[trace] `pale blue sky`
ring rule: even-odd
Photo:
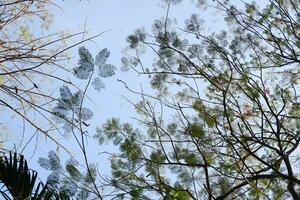
[[[99,93],[90,88],[88,95],[92,98],[94,102],[87,100],[88,104],[95,114],[91,122],[92,124],[89,130],[90,135],[94,135],[96,126],[100,126],[107,119],[111,117],[116,117],[120,118],[125,122],[134,122],[129,119],[135,115],[134,108],[122,96],[133,98],[124,87],[121,83],[117,82],[117,79],[121,79],[127,82],[129,86],[139,90],[139,84],[143,78],[139,77],[132,72],[124,73],[120,72],[120,61],[123,54],[122,52],[126,46],[126,37],[138,28],[143,27],[150,28],[154,20],[164,16],[166,12],[159,0],[92,0],[79,2],[69,1],[59,2],[60,9],[54,8],[52,13],[53,15],[53,23],[50,29],[51,32],[59,32],[63,30],[72,33],[83,31],[85,27],[88,32],[87,36],[91,36],[100,32],[107,31],[104,35],[84,44],[95,56],[99,49],[106,48],[110,50],[111,54],[109,62],[115,65],[118,69],[116,76],[103,80],[107,88]],[[113,146],[100,147],[94,139],[88,141],[89,158],[101,164],[102,171],[109,171],[109,163],[103,161],[103,157],[97,157],[98,153],[105,150],[113,150]],[[30,163],[33,169],[40,169],[36,162],[39,156],[46,156],[49,150],[55,150],[55,146],[50,140],[46,141],[43,139],[38,142],[38,147]],[[73,145],[74,141],[70,136],[69,141],[61,141],[66,145],[75,153],[79,149],[77,145]],[[77,46],[72,51],[71,67],[75,67],[77,63]],[[25,155],[30,155],[33,150],[33,146],[26,149]],[[39,170],[41,177],[45,177],[45,170]],[[35,139],[30,144],[35,145]],[[84,86],[84,82],[81,82],[82,86]],[[65,155],[62,151],[60,155]],[[73,42],[77,42],[75,38]],[[78,158],[81,156],[79,152]]]
[[[96,126],[101,126],[107,118],[114,117],[121,118],[123,122],[134,122],[131,118],[136,116],[133,107],[122,97],[125,96],[135,101],[139,98],[131,96],[121,83],[117,82],[117,79],[123,79],[132,89],[140,90],[140,83],[143,82],[143,86],[147,88],[145,84],[145,78],[139,77],[132,71],[125,73],[120,72],[120,60],[123,55],[123,51],[127,44],[126,37],[138,28],[143,27],[150,30],[154,20],[165,16],[166,9],[160,0],[88,0],[78,1],[72,0],[60,1],[56,1],[62,9],[54,8],[52,12],[53,16],[53,23],[49,31],[52,33],[63,31],[67,31],[71,33],[79,32],[84,30],[85,26],[89,36],[105,31],[109,31],[102,36],[84,44],[95,55],[101,48],[108,48],[111,53],[109,62],[115,65],[119,70],[115,76],[104,80],[106,89],[99,93],[91,88],[88,94],[95,102],[87,101],[94,114],[89,131],[90,135],[94,135]],[[170,9],[170,17],[176,17],[178,20],[178,27],[183,27],[185,19],[195,12],[201,15],[202,11],[196,8],[194,4],[187,3],[183,5],[178,5]],[[43,139],[38,142],[38,147],[30,163],[33,169],[40,169],[36,162],[37,158],[41,156],[46,156],[49,150],[55,150],[55,146],[48,138],[47,142]],[[113,146],[100,147],[92,138],[88,143],[89,157],[92,161],[96,161],[103,164],[103,160],[99,160],[98,153],[105,150],[112,150]],[[77,62],[77,46],[72,50],[74,59],[70,62],[71,67],[75,67]],[[75,152],[78,147],[73,145],[73,141],[71,137],[68,142],[63,141],[67,148],[72,146],[72,152]],[[26,150],[25,155],[31,155],[35,141],[30,142],[32,146]],[[102,170],[109,171],[109,166],[107,162],[106,165],[101,166]],[[211,14],[207,19],[217,25],[213,16]],[[145,64],[151,64],[152,56],[148,60]],[[40,175],[45,176],[44,171],[40,170]]]

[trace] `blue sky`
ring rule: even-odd
[[[62,31],[66,31],[70,33],[74,33],[82,31],[86,29],[88,33],[86,37],[105,31],[106,33],[90,42],[87,42],[83,45],[90,49],[93,55],[96,55],[99,50],[103,48],[108,48],[111,53],[109,62],[115,65],[118,69],[116,76],[104,80],[106,87],[100,94],[91,88],[88,93],[93,101],[87,100],[87,105],[93,110],[94,114],[89,131],[90,136],[94,135],[96,126],[101,126],[108,118],[113,117],[119,118],[124,122],[134,123],[133,119],[136,115],[132,105],[126,101],[124,96],[136,102],[139,98],[130,94],[117,79],[121,79],[127,83],[129,87],[139,91],[142,82],[147,91],[146,79],[137,75],[132,71],[124,73],[120,71],[120,63],[121,58],[124,54],[124,50],[127,44],[126,37],[138,28],[143,27],[150,30],[154,20],[165,16],[166,12],[166,8],[160,0],[86,0],[80,1],[74,0],[70,1],[56,1],[60,8],[55,7],[50,11],[53,15],[53,23],[48,32],[55,33]],[[30,161],[32,168],[36,169],[40,169],[36,161],[41,156],[45,157],[49,150],[55,150],[56,146],[49,139],[47,140],[43,137],[39,137],[38,148],[34,151],[35,140],[34,139],[24,153],[29,157],[34,152],[32,159]],[[196,8],[194,3],[186,2],[186,4],[172,7],[170,11],[170,17],[178,19],[178,28],[184,26],[184,20],[190,16],[194,12],[203,15],[202,11]],[[110,145],[106,146],[99,146],[95,140],[91,139],[88,142],[89,157],[92,162],[95,161],[103,163],[105,158],[96,155],[100,152],[106,150],[113,151],[114,147]],[[71,149],[72,153],[80,158],[80,154],[76,154],[78,147],[74,145],[74,141],[71,137],[67,140],[62,138],[62,143]],[[77,54],[77,46],[72,51],[72,58],[69,64],[71,68],[75,67],[78,59]],[[104,171],[109,172],[109,167],[108,162],[104,162],[107,164],[101,166]],[[152,56],[145,58],[147,64],[151,65]],[[210,14],[209,21],[217,25],[214,18]],[[46,175],[45,171],[39,170],[42,177]],[[78,83],[84,87],[84,82]],[[73,42],[78,42],[78,37]],[[62,151],[60,155],[65,155]],[[27,129],[28,133],[32,130]]]
[[[94,135],[96,126],[101,126],[109,117],[118,117],[124,122],[135,122],[131,118],[136,116],[133,107],[125,100],[125,96],[135,101],[139,98],[130,95],[121,83],[117,82],[117,79],[122,79],[131,87],[138,90],[140,89],[139,84],[146,80],[142,77],[138,77],[135,73],[131,72],[124,73],[120,71],[120,61],[126,46],[126,37],[138,28],[143,27],[151,28],[153,21],[165,15],[165,11],[160,0],[149,0],[145,1],[137,0],[92,0],[78,2],[71,1],[57,2],[61,9],[55,8],[52,9],[53,19],[53,23],[49,30],[52,33],[63,31],[70,33],[82,32],[85,28],[88,32],[86,37],[91,36],[104,31],[109,31],[99,37],[93,40],[93,42],[87,42],[83,45],[90,49],[94,57],[101,48],[108,48],[111,53],[109,62],[115,65],[118,69],[116,76],[103,80],[107,88],[99,93],[90,87],[88,94],[93,101],[86,100],[88,106],[93,110],[94,114],[89,131],[90,136]],[[39,139],[37,150],[35,150],[36,141],[33,140],[24,153],[29,158],[34,151],[33,157],[30,160],[31,167],[38,170],[42,179],[48,174],[38,166],[37,161],[38,157],[45,157],[49,150],[56,150],[55,144],[48,139],[47,141],[42,135]],[[88,143],[89,159],[93,162],[101,163],[101,171],[109,172],[109,162],[103,160],[106,158],[102,156],[97,156],[98,153],[105,150],[110,151],[114,150],[112,145],[104,146],[99,146],[95,140],[89,138]],[[61,142],[66,145],[78,159],[81,155],[72,137],[68,137],[68,141],[62,138]],[[77,54],[78,47],[75,47],[72,51],[72,58],[69,64],[71,68],[75,67],[78,59]],[[83,87],[86,82],[77,82]],[[60,154],[63,158],[65,153],[60,150]],[[73,40],[78,43],[79,37]],[[31,133],[31,128],[26,130]]]

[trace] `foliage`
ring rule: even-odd
[[[66,65],[69,59],[68,51],[72,48],[96,37],[101,34],[88,38],[84,37],[77,42],[75,42],[77,36],[85,35],[82,33],[68,34],[63,32],[54,34],[50,34],[48,30],[51,24],[52,18],[51,14],[49,10],[54,9],[57,5],[50,0],[24,0],[20,1],[10,0],[0,2],[0,24],[1,28],[0,39],[1,48],[0,55],[0,106],[1,112],[7,112],[6,118],[16,117],[16,123],[23,122],[23,131],[28,126],[49,138],[59,146],[63,147],[56,139],[55,132],[60,132],[60,127],[57,126],[57,121],[52,120],[53,109],[56,115],[55,120],[59,116],[63,117],[60,121],[67,120],[65,127],[78,127],[78,124],[66,117],[67,113],[72,109],[85,120],[92,116],[90,110],[83,108],[82,115],[76,106],[68,104],[66,97],[56,98],[54,94],[58,87],[62,86],[60,91],[63,96],[67,88],[79,88],[73,83],[74,79],[69,78],[71,67]],[[14,123],[7,123],[4,117],[0,122],[1,127],[14,126]],[[97,89],[102,88],[101,82],[97,79],[94,84]],[[78,92],[72,98],[83,96]],[[112,67],[104,65],[105,69]],[[26,139],[32,136],[24,137]],[[24,139],[20,139],[21,143]]]
[[[114,65],[106,63],[110,53],[106,48],[103,49],[99,52],[94,60],[89,50],[84,47],[80,47],[79,49],[79,53],[80,59],[78,62],[78,67],[77,67],[73,69],[74,73],[75,76],[80,79],[89,79],[92,74],[93,74],[95,66],[97,67],[98,73],[98,77],[94,78],[92,84],[96,90],[100,91],[100,90],[104,88],[104,85],[100,78],[101,77],[105,78],[113,76],[115,73],[116,68]]]
[[[23,155],[19,155],[16,153],[12,154],[11,151],[9,157],[5,156],[5,155],[1,157],[0,164],[0,182],[3,186],[0,191],[3,198],[7,200],[22,200],[26,199],[37,200],[50,200],[59,199],[63,200],[70,198],[68,196],[64,196],[59,193],[55,190],[48,187],[48,183],[44,185],[42,182],[38,182],[37,177],[37,172],[29,169],[26,161]]]
[[[76,127],[77,121],[78,123],[80,119],[80,122],[85,123],[84,121],[90,120],[93,114],[92,111],[88,108],[82,107],[83,96],[83,92],[77,91],[76,93],[72,94],[69,88],[70,87],[63,85],[60,89],[60,98],[59,98],[56,106],[54,107],[52,112],[55,117],[57,122],[62,123],[64,124],[64,128],[66,132],[69,132]]]
[[[50,152],[47,158],[40,158],[39,162],[41,166],[52,172],[48,177],[49,187],[73,198],[86,199],[92,198],[131,199],[160,199],[173,200],[206,199],[210,200],[233,199],[300,199],[300,179],[298,171],[300,132],[298,92],[299,88],[300,16],[300,1],[284,0],[270,0],[262,4],[221,0],[199,0],[194,4],[204,13],[217,13],[223,26],[213,27],[214,31],[209,31],[207,24],[215,24],[211,21],[205,22],[200,14],[192,13],[190,18],[184,20],[185,27],[178,29],[175,20],[169,18],[173,6],[186,3],[180,0],[163,0],[167,5],[167,13],[165,19],[155,20],[151,31],[141,28],[127,37],[128,47],[127,56],[121,60],[124,69],[132,69],[140,75],[146,75],[155,94],[149,91],[134,91],[123,82],[130,91],[141,96],[141,100],[134,105],[139,117],[141,128],[137,129],[127,123],[123,123],[115,118],[109,119],[103,126],[96,129],[95,139],[102,145],[106,141],[110,141],[119,148],[117,152],[105,152],[111,159],[111,177],[100,176],[94,164],[88,163],[85,139],[86,133],[82,127],[93,116],[90,109],[83,107],[83,98],[90,83],[97,90],[101,90],[104,86],[101,79],[114,75],[115,67],[107,63],[109,53],[107,49],[101,50],[94,58],[86,47],[79,48],[79,57],[78,66],[73,69],[73,73],[77,78],[88,81],[85,90],[73,93],[67,85],[60,87],[60,98],[55,99],[53,114],[61,120],[67,130],[79,130],[79,136],[73,134],[84,157],[85,173],[75,160],[70,159],[63,168],[56,152]],[[155,56],[152,64],[144,65],[141,54],[150,50]],[[21,32],[24,37],[29,37],[26,29],[22,27]],[[10,94],[18,93],[19,87],[13,88],[15,92]],[[95,70],[97,77],[93,77]]]
[[[31,21],[36,23],[36,25],[41,24],[41,30],[49,27],[51,20],[51,16],[47,8],[52,5],[51,1],[31,1],[27,0],[21,1],[8,0],[1,3],[1,11],[0,15],[1,21],[1,28],[0,39],[1,47],[0,78],[0,89],[1,96],[0,101],[2,110],[7,111],[12,116],[16,115],[39,131],[46,134],[46,130],[32,117],[32,112],[42,119],[49,111],[48,106],[55,98],[51,97],[49,92],[50,88],[45,88],[40,81],[60,80],[66,83],[67,81],[60,77],[52,73],[53,67],[63,69],[59,60],[67,58],[64,53],[67,48],[63,46],[63,42],[67,42],[68,38],[73,36],[64,36],[54,35],[44,36],[31,33]],[[4,120],[1,120],[1,125],[5,125]]]
[[[52,113],[55,116],[56,122],[65,124],[63,127],[66,133],[71,132],[74,128],[79,127],[81,123],[85,126],[89,126],[88,125],[87,121],[91,119],[93,115],[93,113],[89,108],[83,107],[83,99],[85,95],[83,91],[78,91],[73,94],[68,86],[64,85],[60,88],[60,97],[57,101],[56,106],[53,108]],[[105,88],[104,84],[99,77],[105,78],[113,76],[115,73],[116,67],[110,64],[106,64],[108,58],[110,53],[106,48],[101,50],[97,55],[94,61],[91,54],[87,48],[83,47],[79,47],[79,57],[78,66],[73,69],[74,74],[77,78],[90,81],[93,76],[95,66],[97,66],[98,71],[98,75],[92,82],[92,86],[98,91],[99,91]]]
[[[146,91],[134,91],[135,94],[140,94],[142,100],[134,105],[140,116],[139,120],[145,129],[136,130],[130,125],[114,118],[107,121],[102,127],[97,129],[96,138],[101,145],[106,140],[111,141],[119,147],[119,152],[111,155],[112,176],[110,182],[113,192],[109,194],[118,199],[207,199],[211,200],[230,199],[300,199],[300,179],[298,171],[299,143],[299,104],[298,100],[299,80],[299,40],[300,28],[299,1],[285,0],[272,0],[265,2],[259,7],[257,2],[250,3],[242,2],[236,3],[226,0],[207,1],[199,0],[196,5],[204,12],[220,14],[224,27],[214,27],[214,32],[208,32],[205,20],[201,20],[201,15],[191,14],[190,18],[185,20],[186,27],[179,29],[168,16],[172,11],[172,5],[180,3],[180,1],[165,1],[168,5],[168,12],[165,19],[155,21],[151,32],[140,28],[127,38],[129,55],[121,59],[125,69],[132,69],[142,75],[146,75],[152,88],[158,93],[154,96]],[[143,64],[141,53],[148,49],[156,55],[152,64]],[[207,24],[214,24],[210,20]]]
[[[91,176],[87,171],[84,173],[80,171],[78,167],[79,163],[75,160],[71,158],[66,162],[64,168],[61,164],[60,158],[58,156],[54,151],[50,151],[47,158],[39,158],[38,162],[39,162],[40,166],[47,170],[51,171],[51,174],[47,177],[48,184],[51,189],[60,191],[60,193],[73,199],[80,199],[84,200],[94,196],[95,193],[92,188],[92,181],[91,179],[95,180],[97,175],[96,169],[94,165],[90,165],[89,168],[92,171]]]
[[[53,172],[48,178],[51,191],[57,191],[58,198],[77,198],[86,199],[91,194],[101,197],[100,193],[95,184],[96,171],[95,166],[88,163],[85,147],[86,128],[90,125],[88,121],[92,118],[93,113],[83,102],[90,84],[99,91],[105,87],[101,79],[115,75],[116,67],[107,63],[110,53],[107,49],[102,49],[94,59],[88,49],[84,47],[79,47],[79,60],[76,68],[68,63],[70,59],[69,50],[83,43],[100,36],[103,32],[91,37],[86,37],[85,31],[73,34],[69,34],[62,32],[53,34],[48,32],[52,19],[49,11],[59,6],[52,0],[8,0],[0,2],[0,50],[0,109],[4,114],[0,121],[0,126],[4,127],[6,118],[17,117],[10,125],[18,128],[17,124],[22,121],[23,137],[16,137],[21,140],[17,148],[24,146],[23,151],[37,133],[42,133],[59,147],[69,153],[67,147],[61,144],[56,135],[61,133],[61,127],[68,133],[72,133],[84,155],[87,173],[83,174],[76,170],[75,162],[71,161],[64,168],[60,165],[59,160],[55,153],[50,152],[48,159],[40,160],[42,166]],[[25,135],[28,125],[36,131],[34,135],[30,136]],[[63,172],[68,172],[71,178],[61,177]],[[80,88],[79,79],[84,81],[85,88]],[[25,178],[28,184],[31,180],[28,172]],[[36,173],[32,174],[32,179],[36,179]],[[24,138],[29,141],[22,145]],[[59,91],[58,98],[55,91]],[[93,76],[96,70],[97,76]],[[28,195],[32,191],[26,191]],[[25,199],[24,195],[19,199]],[[26,166],[23,170],[28,170]],[[20,161],[23,161],[23,156]]]

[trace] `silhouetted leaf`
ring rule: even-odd
[[[77,108],[75,111],[76,115],[77,113],[78,118],[84,121],[91,119],[93,115],[93,112],[88,108],[83,107],[81,108]]]
[[[103,65],[105,66],[100,66],[99,69],[99,76],[106,78],[106,77],[110,77],[116,74],[115,73],[116,67],[114,65],[108,64]]]
[[[53,151],[50,151],[48,154],[47,158],[39,158],[38,160],[38,164],[39,162],[40,166],[48,170],[53,171],[60,171],[62,168],[60,163],[60,159],[57,154]]]
[[[107,60],[108,56],[109,58],[110,53],[107,48],[103,49],[97,54],[95,61],[95,65],[99,67],[104,66],[106,64]]]
[[[84,47],[80,47],[79,50],[79,54],[80,58],[78,62],[78,67],[77,67],[73,69],[74,73],[75,76],[80,79],[87,79],[90,75],[91,73],[94,69],[94,61],[91,54],[90,54],[89,50],[88,50]]]
[[[105,86],[101,79],[98,77],[94,79],[92,83],[92,84],[95,90],[96,89],[98,91],[100,91],[105,88]]]

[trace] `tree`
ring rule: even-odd
[[[86,108],[79,109],[80,105],[75,106],[70,104],[66,105],[67,101],[72,97],[71,90],[75,90],[75,95],[77,95],[77,103],[82,103],[84,92],[75,84],[76,80],[74,76],[80,79],[89,79],[94,69],[94,64],[90,62],[90,67],[89,72],[84,73],[86,77],[78,77],[85,70],[83,65],[77,73],[68,62],[70,59],[68,53],[69,49],[97,37],[103,33],[87,38],[85,31],[78,33],[70,34],[61,32],[53,34],[48,32],[52,19],[51,13],[47,10],[58,5],[49,0],[35,1],[37,0],[9,0],[0,3],[0,42],[1,46],[0,53],[0,106],[3,113],[7,113],[6,118],[10,116],[15,117],[23,124],[23,130],[26,130],[25,126],[32,127],[36,132],[44,135],[62,148],[64,148],[55,137],[55,133],[61,133],[61,125],[65,130],[71,126],[79,128],[81,122],[83,121],[78,119],[80,114],[86,120],[91,117],[92,113]],[[67,117],[61,113],[62,109],[66,110],[64,114],[71,111],[75,113],[76,119]],[[97,90],[101,89],[101,81],[98,77],[93,83]],[[55,91],[58,89],[63,97],[58,98]],[[7,125],[4,120],[0,120],[0,127]],[[81,47],[81,53],[84,57],[85,48]],[[40,27],[40,31],[31,31],[36,29]],[[19,137],[22,143],[24,137]],[[109,66],[113,71],[113,66]],[[96,65],[100,67],[101,63]],[[72,42],[75,40],[79,42]]]
[[[89,168],[84,171],[86,172],[81,172],[79,168],[79,162],[72,158],[66,161],[64,167],[61,163],[61,160],[58,155],[54,151],[50,151],[47,158],[40,158],[38,161],[41,166],[46,169],[52,172],[47,179],[48,187],[55,191],[59,191],[69,197],[73,199],[88,199],[91,197],[95,197],[101,198],[102,196],[98,194],[93,185],[93,181],[95,181],[97,174],[97,170],[95,165],[90,165]]]
[[[19,155],[15,152],[12,156],[12,152],[9,152],[9,156],[4,156],[6,155],[1,156],[0,163],[0,183],[3,184],[1,188],[0,192],[2,196],[5,200],[12,200],[10,199],[19,200],[29,199],[36,200],[51,200],[57,199],[66,200],[71,198],[67,194],[62,191],[56,190],[48,186],[48,183],[44,184],[41,182],[37,181],[37,172],[29,169],[26,160],[23,155]]]
[[[212,33],[207,32],[207,27],[199,15],[193,14],[185,21],[186,27],[178,29],[169,17],[173,5],[181,1],[167,1],[168,9],[165,19],[155,21],[151,31],[139,29],[127,39],[133,52],[122,60],[123,65],[149,78],[152,88],[157,91],[154,95],[148,90],[134,91],[122,81],[129,91],[142,96],[142,100],[134,105],[140,116],[138,120],[146,129],[136,129],[128,123],[122,123],[117,119],[111,119],[97,130],[96,138],[101,144],[106,140],[112,140],[119,148],[119,153],[111,155],[111,164],[112,176],[109,182],[114,191],[109,194],[117,199],[207,199],[211,200],[232,199],[300,199],[299,153],[300,105],[298,101],[299,80],[300,16],[300,1],[288,0],[270,0],[259,4],[265,4],[260,7],[256,1],[252,3],[223,0],[208,1],[198,0],[196,5],[204,11],[215,11],[227,25]],[[156,55],[153,64],[144,63],[142,54],[145,49],[149,49]]]
[[[106,78],[114,75],[116,67],[111,64],[107,64],[110,53],[106,48],[101,50],[97,55],[94,60],[89,50],[83,47],[79,47],[79,54],[80,58],[78,62],[78,66],[74,68],[74,75],[80,79],[86,79],[88,80],[83,92],[79,91],[73,94],[67,86],[60,87],[60,98],[53,110],[53,114],[57,117],[59,123],[63,123],[64,125],[65,131],[72,134],[76,141],[80,152],[83,155],[85,172],[81,173],[79,166],[79,162],[73,158],[71,158],[66,162],[65,167],[62,167],[59,156],[54,151],[50,151],[47,158],[40,158],[38,161],[41,167],[52,172],[48,177],[49,186],[54,189],[59,189],[59,191],[63,191],[68,197],[84,200],[91,196],[94,198],[102,199],[102,196],[96,183],[96,179],[98,172],[95,165],[89,163],[87,153],[85,140],[87,140],[86,127],[90,125],[85,122],[90,119],[91,119],[93,114],[91,110],[88,108],[83,107],[83,100],[90,83],[97,90],[99,91],[104,88],[104,85],[100,78]],[[96,70],[98,75],[98,76],[92,80],[93,75]]]
[[[20,118],[23,125],[23,136],[19,137],[22,143],[24,138],[28,139],[23,148],[26,148],[29,142],[38,132],[51,140],[57,145],[57,149],[61,148],[72,156],[68,148],[63,145],[56,139],[56,135],[70,134],[74,137],[83,156],[85,162],[84,166],[87,172],[82,181],[82,192],[77,195],[83,199],[88,195],[85,191],[94,192],[101,200],[101,194],[95,184],[95,170],[88,162],[85,145],[86,129],[89,125],[89,121],[94,113],[86,106],[84,102],[88,88],[92,85],[95,90],[100,91],[105,87],[102,78],[107,78],[115,74],[116,66],[107,63],[110,53],[108,49],[104,48],[94,58],[88,49],[83,46],[79,47],[79,60],[77,66],[70,66],[69,50],[85,42],[100,36],[103,32],[88,38],[85,31],[73,34],[49,34],[48,29],[51,23],[51,15],[47,10],[56,5],[50,0],[9,0],[0,3],[0,107],[4,117],[0,121],[0,127],[4,126],[5,117],[11,114]],[[60,178],[56,176],[61,168],[53,168],[51,158],[57,154],[51,152],[48,159],[41,160],[41,165],[54,172],[48,181],[47,186],[39,193],[40,184],[38,184],[36,192],[31,195],[37,175],[35,172],[31,173],[23,157],[18,160],[15,154],[13,162],[4,162],[0,172],[8,182],[3,182],[11,196],[2,191],[4,198],[23,199],[27,198],[34,199],[67,199],[76,195],[71,192],[74,181],[66,182],[67,178],[62,179],[62,188],[55,181]],[[36,132],[31,136],[25,136],[28,124]],[[44,192],[50,188],[50,192],[60,190],[53,198]],[[76,169],[73,162],[65,167],[67,172]],[[84,88],[80,88],[77,84],[79,79],[84,84]],[[94,188],[85,189],[92,184]],[[36,28],[43,28],[38,32]],[[56,90],[60,91],[56,97]]]

